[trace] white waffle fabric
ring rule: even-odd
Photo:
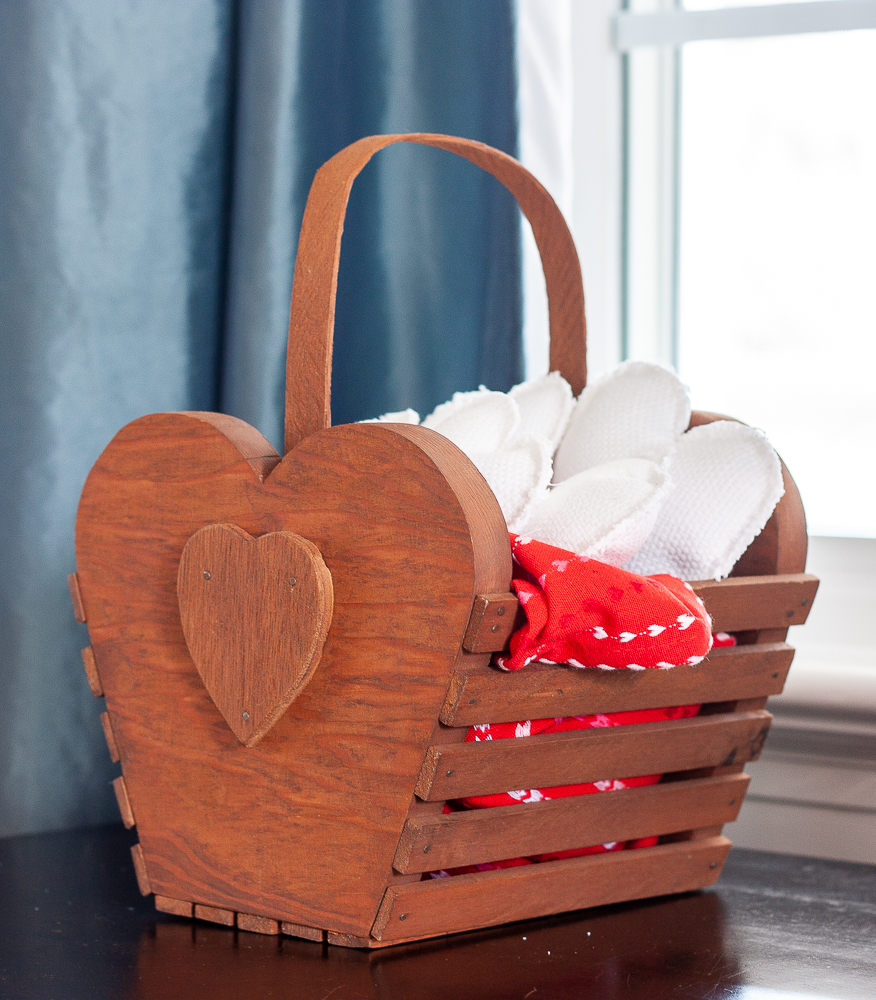
[[[514,387],[508,394],[485,390],[457,393],[421,422],[447,437],[467,455],[491,486],[511,531],[642,574],[670,573],[688,580],[724,577],[765,524],[783,492],[780,462],[762,432],[727,420],[687,430],[691,413],[688,390],[671,370],[648,362],[625,362],[586,388],[575,402],[569,384],[556,372]],[[418,423],[418,413],[408,410],[379,417],[378,421]]]

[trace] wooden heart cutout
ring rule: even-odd
[[[249,747],[255,746],[277,721],[308,682],[320,660],[333,612],[333,580],[316,545],[291,531],[277,531],[255,538],[234,524],[211,524],[194,533],[185,545],[179,564],[177,589],[182,628],[192,658],[210,696],[239,741]]]

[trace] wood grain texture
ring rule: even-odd
[[[671,783],[496,808],[459,812],[407,822],[393,865],[400,872],[423,872],[578,848],[645,837],[670,834],[711,824],[720,824],[735,821],[749,781],[747,774]]]
[[[713,628],[717,631],[735,632],[786,627],[791,624],[802,624],[807,618],[818,587],[818,577],[806,574],[783,575],[752,577],[731,577],[720,582],[708,581],[692,582],[691,587],[704,602],[713,620]]]
[[[400,940],[381,942],[371,939],[372,953],[350,957],[374,976],[378,969],[386,997],[420,999],[424,984],[438,984],[438,988],[425,986],[426,996],[443,996],[451,1000],[485,997],[491,1000],[520,1000],[536,985],[537,989],[528,1000],[537,1000],[540,992],[551,1000],[665,1000],[694,1000],[701,984],[735,982],[740,967],[725,962],[716,968],[716,957],[727,953],[728,933],[725,902],[718,893],[707,892],[662,899],[654,905],[609,907],[571,914],[567,918],[528,921],[484,934],[468,934],[434,942],[429,947],[399,948]],[[690,955],[700,956],[700,968],[691,967]],[[396,946],[389,954],[380,953],[385,946]],[[555,959],[564,957],[565,964],[558,968]]]
[[[136,843],[131,848],[131,853],[137,881],[141,895],[146,896],[150,895],[153,891],[149,877],[143,852],[140,843]]]
[[[280,924],[281,933],[288,936],[319,942],[323,941],[326,933],[320,929],[285,921]]]
[[[584,670],[535,663],[516,672],[504,672],[490,665],[470,666],[461,664],[453,674],[440,718],[448,727],[614,712],[694,703],[721,702],[781,693],[795,651],[784,643],[716,648],[697,666],[681,665],[671,670],[617,671]]]
[[[188,918],[193,918],[193,904],[188,901],[179,900],[159,895],[155,895],[154,900],[156,910],[160,912],[166,913]]]
[[[718,877],[731,843],[724,837],[714,837],[706,840],[662,845],[651,848],[577,858],[536,865],[414,883],[388,889],[371,933],[379,941],[401,940],[457,932],[582,908],[701,888],[714,883]]]
[[[84,667],[91,692],[95,697],[103,697],[104,694],[93,649],[90,645],[81,651],[81,656]]]
[[[475,467],[450,442],[426,428],[368,424],[333,428],[308,438],[260,481],[246,454],[271,450],[252,441],[256,432],[241,422],[202,413],[147,416],[123,428],[95,465],[83,491],[77,523],[77,570],[90,613],[89,626],[151,882],[158,894],[232,911],[264,914],[287,922],[366,936],[380,902],[426,750],[456,661],[469,655],[460,650],[475,594],[508,591],[511,569],[510,544],[499,506]],[[233,523],[254,537],[289,530],[317,544],[334,582],[334,612],[319,669],[263,742],[249,749],[239,744],[206,691],[184,641],[176,592],[178,564],[184,545],[197,530],[211,523]]]
[[[476,598],[471,617],[463,642],[464,648],[471,652],[497,652],[506,648],[512,634],[526,620],[516,594],[510,593],[481,595]]]
[[[347,948],[369,948],[373,947],[373,939],[365,936],[359,935],[345,934],[329,931],[326,935],[326,944],[333,946],[337,946]]]
[[[714,631],[734,632],[783,628],[791,624],[803,624],[807,618],[818,587],[818,578],[808,574],[795,574],[731,577],[721,581],[693,581],[691,586],[704,603],[711,616]],[[506,649],[512,632],[523,623],[523,612],[515,594],[478,595],[464,641],[465,649],[475,652],[495,652]]]
[[[76,621],[81,624],[85,623],[86,619],[77,573],[74,572],[68,575],[67,579],[74,616]]]
[[[118,749],[112,729],[111,721],[108,712],[101,713],[100,719],[102,726],[111,760],[116,763],[120,760]]]
[[[497,178],[514,196],[529,221],[542,258],[549,303],[550,335],[550,369],[560,371],[578,395],[586,382],[585,326],[583,286],[576,248],[564,219],[549,193],[521,164],[506,154],[476,141],[423,133],[418,134],[371,136],[351,144],[327,161],[316,174],[307,201],[299,239],[290,315],[290,343],[296,346],[287,355],[285,448],[287,452],[308,436],[330,426],[330,381],[335,305],[341,238],[348,197],[355,178],[376,151],[401,141],[437,147],[467,159]]]
[[[207,905],[199,904],[194,904],[194,918],[227,926],[233,927],[235,923],[235,913],[232,911]]]
[[[291,531],[270,532],[256,539],[235,525],[211,524],[194,533],[185,545],[179,564],[177,586],[181,623],[189,652],[212,699],[239,741],[249,747],[255,746],[272,727],[310,679],[319,662],[331,620],[333,604],[332,579],[316,545]]]
[[[270,918],[251,914],[241,913],[237,913],[237,928],[241,930],[267,935],[278,935],[280,932],[280,923]]]
[[[112,783],[123,823],[127,829],[133,828],[136,824],[127,789],[125,782],[124,777],[118,776]]]
[[[504,792],[510,789],[540,788],[668,772],[754,760],[759,755],[771,721],[769,712],[724,713],[685,719],[548,734],[513,739],[466,743],[429,748],[415,791],[420,798],[433,801]]]

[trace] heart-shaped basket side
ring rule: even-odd
[[[308,201],[296,265],[287,368],[286,454],[281,459],[259,433],[241,421],[217,414],[155,414],[125,426],[97,461],[86,482],[77,519],[77,583],[93,644],[87,654],[98,690],[106,695],[105,731],[124,772],[115,785],[128,822],[137,826],[140,842],[135,852],[142,888],[160,895],[162,907],[225,919],[235,913],[343,934],[368,935],[380,904],[426,751],[441,728],[438,718],[454,668],[462,662],[486,667],[490,656],[462,649],[476,594],[507,592],[511,575],[509,536],[497,502],[475,467],[451,442],[427,428],[372,423],[331,428],[328,396],[337,269],[343,218],[352,181],[376,150],[406,140],[450,150],[493,173],[512,191],[529,217],[542,253],[550,299],[553,363],[580,390],[584,381],[584,312],[580,270],[568,228],[546,191],[514,159],[481,144],[441,135],[378,136],[355,143],[321,168]],[[318,628],[298,628],[282,595],[256,613],[238,589],[224,593],[210,614],[182,622],[197,600],[195,587],[221,579],[233,567],[260,597],[277,584],[263,564],[252,568],[243,552],[285,532],[316,548],[304,563],[320,576],[317,553],[326,568]],[[226,679],[229,654],[252,674],[257,663],[267,706],[254,713],[248,705],[258,684]],[[292,576],[302,550],[283,544],[275,568]],[[292,675],[265,660],[289,658],[294,644],[307,648]],[[200,540],[215,534],[224,544],[199,550]],[[274,642],[273,631],[285,628],[293,634],[286,644]],[[250,728],[228,728],[237,714]],[[232,550],[229,532],[246,548]]]

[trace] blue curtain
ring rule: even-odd
[[[287,317],[297,233],[310,180],[320,163],[355,138],[376,132],[439,131],[477,138],[515,154],[516,135],[512,0],[183,0],[20,0],[0,5],[0,535],[0,836],[116,820],[111,766],[78,654],[88,636],[72,619],[65,578],[73,568],[73,525],[79,492],[92,462],[118,428],[143,413],[179,409],[219,409],[245,418],[280,446]],[[484,383],[503,390],[521,378],[518,217],[512,201],[494,180],[439,150],[394,146],[370,163],[353,189],[342,255],[333,380],[333,414],[336,424],[411,405],[425,413],[452,393]]]

